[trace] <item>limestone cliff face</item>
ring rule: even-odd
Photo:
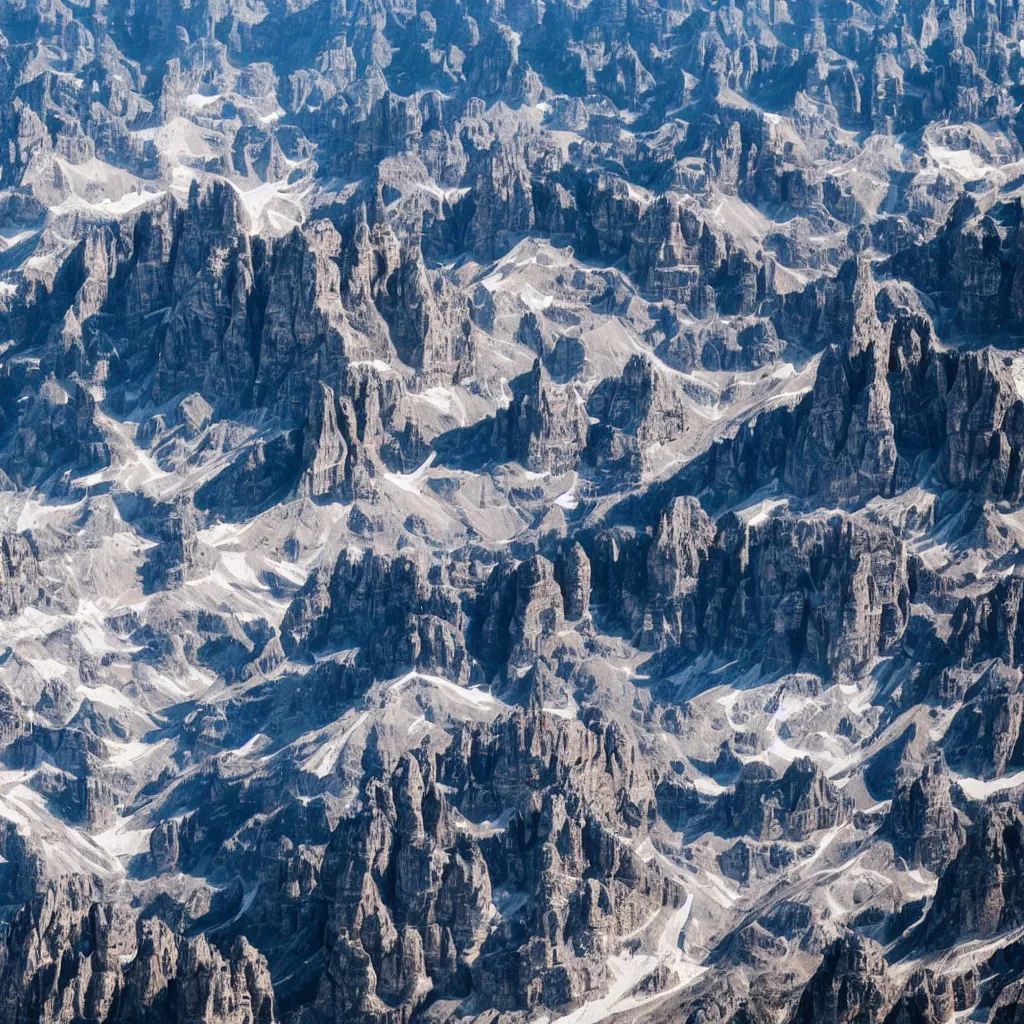
[[[821,965],[803,992],[793,1021],[798,1022],[823,1021],[867,1024],[884,1019],[892,998],[892,983],[887,980],[885,962],[877,945],[853,933],[839,939],[826,950]]]
[[[851,519],[839,513],[812,521],[777,514],[751,525],[736,515],[725,516],[716,527],[694,499],[680,499],[660,519],[653,541],[599,534],[596,538],[595,578],[618,603],[619,613],[652,644],[680,646],[691,651],[708,650],[758,661],[769,669],[828,665],[838,674],[857,672],[900,640],[909,618],[909,579],[906,547],[887,526]]]
[[[1021,797],[1024,790],[1024,470],[1022,5],[931,0],[878,4],[648,0],[107,0],[0,2],[0,1024],[524,1024],[541,1021],[719,1024],[1005,1024],[1022,1016]]]
[[[110,451],[96,422],[96,402],[91,393],[78,381],[70,381],[66,388],[50,375],[18,410],[16,434],[4,454],[4,470],[13,481],[28,485],[62,470],[71,469],[78,473],[86,473],[101,468],[109,462]]]
[[[30,538],[25,534],[3,534],[0,538],[0,613],[6,616],[13,616],[43,598],[44,590],[41,584],[38,557]]]
[[[1013,454],[1014,447],[1019,448],[1024,420],[1024,404],[1014,381],[1012,360],[989,349],[981,352],[964,354],[959,361],[955,378],[947,400],[947,438],[942,453],[942,470],[951,484],[975,489],[998,499],[1019,501],[1022,494],[1019,462]]]
[[[422,561],[406,556],[376,556],[369,551],[355,555],[347,550],[341,554],[330,575],[315,573],[289,606],[281,625],[282,641],[287,654],[310,655],[321,650],[344,647],[353,643],[360,646],[369,666],[387,677],[408,666],[439,672],[446,677],[467,682],[471,667],[464,639],[466,619],[455,590],[437,579]]]
[[[560,386],[552,383],[538,359],[527,377],[521,381],[522,389],[509,406],[498,414],[495,423],[494,444],[505,447],[509,457],[514,458],[530,471],[562,474],[576,466],[587,441],[588,419],[582,395],[574,385]]]
[[[108,1019],[122,1021],[155,1021],[173,1019],[194,1024],[275,1024],[277,1019],[266,961],[243,938],[236,941],[226,956],[201,936],[191,939],[173,933],[159,918],[135,923],[130,912],[75,879],[54,885],[19,912],[6,937],[0,991],[6,1013],[11,1020]]]
[[[741,772],[734,791],[722,805],[723,825],[728,830],[742,829],[759,840],[787,839],[802,840],[822,829],[833,828],[849,817],[852,806],[808,758],[793,762],[780,780],[772,770],[763,765],[751,764]]]
[[[1020,872],[1019,839],[1024,822],[1016,809],[1005,806],[995,808],[983,807],[963,847],[941,876],[934,902],[922,927],[927,939],[936,946],[948,946],[951,936],[968,934],[985,937],[1016,926],[1020,919],[1021,909],[1018,897]]]
[[[604,970],[591,956],[665,904],[674,908],[683,896],[652,862],[644,863],[613,833],[614,820],[632,829],[641,823],[651,791],[629,773],[630,750],[613,728],[581,727],[540,715],[516,716],[458,737],[435,768],[423,769],[416,758],[404,757],[388,777],[371,783],[364,811],[340,822],[328,844],[320,884],[329,907],[324,936],[328,966],[308,1015],[374,1021],[403,1019],[426,1001],[463,996],[474,989],[500,1009],[511,1011],[562,1005],[583,997],[600,982],[593,972]],[[501,895],[513,887],[526,889],[527,901],[513,907]],[[559,927],[546,929],[542,947],[531,936],[555,912]],[[621,800],[626,794],[639,817],[626,814]],[[570,797],[561,788],[571,778],[578,788]],[[491,821],[511,815],[508,826],[498,830]],[[524,968],[541,957],[536,977]]]
[[[841,328],[840,342],[829,345],[822,356],[815,383],[810,412],[803,430],[797,435],[796,448],[788,465],[789,477],[798,491],[821,494],[823,500],[865,500],[877,494],[890,495],[896,485],[897,453],[888,378],[890,343],[876,313],[876,291],[869,262],[858,260],[849,300],[853,316]]]
[[[888,814],[888,828],[896,851],[912,865],[924,867],[938,875],[957,855],[965,843],[966,830],[962,813],[953,806],[950,792],[951,780],[942,758],[938,758],[926,765],[918,777],[899,785]]]

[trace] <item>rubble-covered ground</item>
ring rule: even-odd
[[[1014,0],[41,0],[0,0],[0,1019],[7,1024],[458,1024],[1010,1024],[1024,1017],[1024,7]]]

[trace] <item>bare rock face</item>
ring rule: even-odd
[[[953,978],[937,975],[926,969],[914,972],[905,984],[903,993],[893,1006],[886,1018],[886,1024],[911,1024],[918,1021],[925,1022],[948,1019],[951,1014],[963,1012],[972,1005],[977,997],[978,979],[975,971],[971,970]]]
[[[377,495],[375,479],[386,470],[381,455],[389,434],[401,417],[400,410],[405,391],[393,377],[372,364],[348,369],[337,391],[323,382],[312,388],[302,430],[301,471],[296,487],[297,493],[320,501],[366,499],[375,502]]]
[[[531,179],[519,148],[502,140],[495,140],[485,155],[476,185],[477,205],[469,228],[473,251],[485,259],[492,259],[508,249],[518,237],[527,233],[534,224],[535,218]]]
[[[731,313],[752,313],[756,306],[758,288],[756,267],[746,252],[734,245],[733,239],[707,221],[701,211],[686,203],[680,196],[671,193],[661,197],[644,212],[632,234],[628,257],[631,272],[652,292],[661,297],[671,297],[704,315],[714,310],[717,295],[707,282],[723,275],[729,278],[722,291],[726,300],[721,302],[721,311]]]
[[[886,966],[879,945],[854,933],[848,932],[833,943],[825,952],[822,962],[802,993],[797,1010],[792,1019],[794,1023],[829,1022],[848,1024],[872,1024],[886,1019],[886,1013],[893,998],[892,983],[888,980]]]
[[[839,516],[810,523],[775,516],[754,530],[735,520],[721,530],[698,593],[706,609],[702,619],[719,648],[725,651],[751,650],[753,637],[768,638],[762,654],[763,664],[780,667],[788,664],[829,665],[836,674],[857,670],[896,641],[905,629],[910,609],[906,546],[885,526],[864,524]],[[735,576],[732,566],[744,567]]]
[[[591,591],[591,565],[586,553],[580,544],[576,542],[562,552],[555,566],[556,576],[562,592],[565,618],[569,621],[577,621],[588,616]]]
[[[1024,425],[1024,406],[1015,383],[1012,359],[989,349],[980,352],[966,353],[960,357],[955,378],[947,398],[948,418],[946,442],[942,454],[942,471],[952,485],[981,490],[984,494],[1019,502],[1024,493],[1019,462],[1012,454],[1015,446],[1020,447]]]
[[[313,1013],[321,1019],[396,1020],[413,1013],[422,1000],[465,995],[472,987],[495,1005],[508,1011],[573,1005],[601,982],[603,942],[627,931],[668,900],[671,907],[681,898],[653,863],[645,864],[612,834],[608,822],[623,813],[622,794],[643,801],[642,790],[630,777],[630,752],[614,732],[519,716],[457,739],[438,766],[444,785],[413,758],[402,758],[387,782],[372,783],[366,811],[340,821],[329,846],[321,878],[331,906],[325,938],[329,966],[319,986]],[[534,929],[554,908],[560,923],[539,946]],[[584,812],[581,792],[604,793],[597,818]],[[496,829],[485,821],[500,805],[512,808],[510,823]],[[524,975],[524,966],[543,957],[539,980]]]
[[[0,614],[13,617],[24,608],[36,603],[44,593],[41,585],[37,553],[29,537],[23,534],[4,534],[0,538]]]
[[[154,394],[158,402],[183,390],[199,391],[214,398],[250,396],[256,368],[249,339],[248,298],[255,285],[256,259],[242,226],[246,211],[235,189],[221,185],[204,194],[193,184],[176,246],[172,248],[172,264],[151,270],[164,275],[166,293],[172,308],[159,341],[159,358],[154,384]],[[137,276],[150,271],[145,263],[134,267]],[[169,234],[170,225],[160,221],[153,227]]]
[[[263,507],[287,495],[295,486],[301,449],[302,438],[299,430],[290,430],[265,441],[261,438],[241,452],[228,466],[196,490],[194,500],[197,508],[205,512],[213,508],[223,509],[230,515],[244,515],[246,510]]]
[[[675,499],[668,511],[661,515],[647,557],[647,579],[655,596],[645,613],[644,630],[657,636],[660,643],[692,644],[697,641],[695,617],[688,615],[687,603],[698,586],[717,532],[716,525],[704,511],[699,501],[691,496]]]
[[[1019,613],[1021,597],[1024,592],[1024,583],[1019,575],[1015,574],[998,581],[991,589],[963,598],[955,607],[953,624],[956,638],[956,649],[966,659],[988,655],[998,657],[1009,666],[1020,666],[1021,654],[1020,617]]]
[[[176,999],[178,1020],[190,1024],[210,1024],[222,1021],[226,1024],[272,1024],[276,1021],[273,992],[265,959],[242,938],[236,940],[227,959],[202,937],[186,942],[179,955]]]
[[[722,803],[720,811],[725,829],[745,833],[757,839],[769,841],[782,838],[797,841],[805,840],[813,833],[822,829],[832,828],[849,818],[853,806],[808,758],[794,760],[780,780],[771,768],[756,762],[744,767],[733,791]]]
[[[1024,996],[1021,983],[1017,981],[1009,984],[998,996],[991,1018],[994,1024],[1010,1024],[1021,1011],[1021,1003]]]
[[[1024,711],[1024,695],[1020,694],[1021,675],[1019,670],[998,662],[989,668],[965,695],[966,700],[953,719],[942,741],[946,759],[956,769],[972,771],[982,778],[992,778],[1002,774],[1017,754]]]
[[[66,886],[53,886],[24,907],[14,921],[6,938],[6,948],[0,985],[5,1015],[9,1020],[57,1019],[64,1008],[71,1010],[77,1003],[95,1016],[105,1016],[111,1007],[114,986],[106,984],[85,1004],[86,995],[95,972],[110,972],[114,965],[98,954],[86,958],[75,956],[77,970],[71,980],[60,977],[57,969],[66,953],[78,946],[82,939],[93,935],[93,924],[103,925],[103,921],[90,921],[91,886],[72,879]]]
[[[27,484],[64,469],[72,469],[77,473],[87,473],[109,464],[110,451],[96,423],[96,402],[88,390],[76,380],[66,388],[51,376],[41,383],[36,394],[31,394],[19,410],[17,433],[13,444],[4,452],[3,471],[14,480]]]
[[[341,821],[330,842],[322,871],[322,887],[331,904],[326,933],[327,969],[319,986],[314,1012],[322,1019],[373,1021],[405,1019],[428,996],[465,992],[466,974],[484,936],[491,905],[491,887],[487,867],[474,838],[456,829],[445,795],[431,778],[424,779],[415,758],[403,758],[389,785],[379,784],[371,790],[369,807],[362,815]]]
[[[199,516],[191,500],[183,496],[170,505],[158,507],[153,514],[158,521],[154,531],[157,538],[157,545],[150,554],[144,569],[145,585],[150,590],[179,588],[187,582],[205,575],[210,567],[210,558],[198,538],[197,529]]]
[[[437,573],[429,573],[423,560],[405,555],[394,557],[344,550],[329,575],[320,571],[312,575],[286,611],[281,627],[282,644],[287,654],[310,655],[324,649],[338,649],[352,642],[361,647],[365,662],[388,677],[409,666],[438,671],[450,679],[468,680],[470,667],[463,637],[466,621],[455,591],[437,578]]]
[[[556,475],[564,473],[575,467],[587,442],[588,420],[583,399],[575,385],[560,386],[552,383],[538,359],[527,378],[521,382],[522,389],[509,406],[498,415],[495,425],[495,443],[504,447],[507,454],[532,472],[549,472]]]
[[[831,344],[823,354],[816,379],[810,414],[798,438],[788,469],[788,479],[803,493],[820,493],[824,499],[846,501],[891,494],[896,482],[897,452],[888,379],[889,343],[876,311],[876,291],[869,262],[859,260],[851,290],[852,320],[840,342]]]
[[[167,1018],[173,1011],[173,987],[178,972],[179,954],[177,937],[159,917],[138,922],[137,931],[137,954],[125,970],[124,998],[126,1007],[138,1015],[138,1020],[149,1022]]]
[[[674,439],[683,433],[686,423],[683,407],[684,390],[658,370],[650,358],[633,355],[623,369],[621,377],[606,379],[595,388],[587,402],[587,411],[596,424],[589,438],[588,458],[594,461],[600,472],[613,472],[618,479],[639,478],[646,463],[651,446]]]
[[[938,875],[957,855],[965,843],[966,833],[962,815],[953,805],[950,793],[950,777],[940,756],[926,764],[919,776],[897,787],[888,815],[887,826],[895,851],[913,867],[922,866]]]
[[[350,315],[358,322],[365,317],[370,322],[363,324],[374,334],[378,334],[382,325],[399,359],[419,371],[424,384],[448,383],[457,378],[471,358],[469,308],[467,300],[445,276],[427,268],[420,247],[402,243],[387,223],[374,224],[372,228],[361,221],[358,226],[351,274],[345,285],[345,299]],[[373,313],[361,307],[366,300],[372,300],[381,321],[379,326],[373,322]]]
[[[1004,209],[962,194],[951,203],[940,229],[930,244],[913,253],[899,253],[893,259],[893,267],[901,276],[942,296],[940,302],[957,325],[989,335],[1018,322],[1022,313],[1021,296],[1020,234],[1016,229],[1003,235],[998,224],[1003,215],[1019,209],[1020,200],[1016,196],[1007,203]]]
[[[354,455],[352,448],[354,419],[348,407],[337,402],[333,389],[322,383],[311,397],[305,424],[302,458],[304,470],[300,485],[301,491],[315,498],[351,495]]]
[[[573,1005],[600,989],[608,979],[603,953],[618,935],[628,934],[662,907],[681,907],[684,893],[654,860],[644,860],[616,834],[618,829],[642,829],[654,800],[651,780],[634,770],[634,750],[622,730],[610,723],[593,720],[585,727],[542,712],[499,719],[494,727],[458,737],[443,762],[442,775],[458,790],[454,800],[473,822],[492,817],[502,805],[515,808],[509,826],[482,845],[493,889],[508,909],[484,944],[473,969],[473,984],[491,1004],[508,1011]],[[525,968],[532,961],[540,966],[535,976]]]
[[[676,647],[693,653],[708,651],[761,664],[766,671],[803,668],[819,672],[826,666],[837,676],[859,673],[872,659],[898,643],[909,621],[910,579],[906,546],[887,524],[850,518],[838,512],[816,519],[798,519],[785,514],[759,515],[751,522],[730,512],[715,525],[694,498],[678,500],[658,521],[653,540],[622,529],[596,533],[592,561],[595,588],[610,599],[613,614],[637,634],[646,648]]]
[[[513,665],[525,665],[535,660],[543,643],[557,633],[563,626],[565,617],[565,599],[556,579],[555,566],[543,556],[536,555],[516,566],[503,564],[494,569],[481,595],[477,616],[479,624],[479,647],[482,658],[487,661],[508,662]]]
[[[154,828],[149,837],[149,851],[155,868],[159,871],[170,870],[177,867],[181,852],[180,826],[177,821],[173,820],[161,823]]]
[[[83,1019],[151,1022],[172,1019],[198,1024],[276,1024],[273,994],[265,961],[243,938],[236,941],[227,959],[203,937],[188,939],[173,934],[160,920],[139,922],[138,935],[129,910],[115,905],[81,881],[70,879],[54,886],[19,912],[6,938],[4,963],[0,983],[6,1018],[12,1021]]]
[[[1019,897],[1021,870],[1021,838],[1024,833],[1024,820],[1016,809],[1004,804],[994,807],[982,806],[972,828],[968,831],[965,845],[940,877],[934,902],[922,926],[925,939],[935,946],[946,947],[959,936],[974,935],[985,938],[1019,924],[1024,913]]]
[[[1021,4],[914,0],[871,4],[649,0],[102,0],[0,2],[0,1024],[527,1024],[533,1022],[997,1024],[1023,1018],[1020,890],[1024,772],[1024,176]]]

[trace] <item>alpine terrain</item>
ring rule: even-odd
[[[1018,1024],[1024,1020],[1024,4],[1019,0],[0,0],[0,1021],[9,1024]]]

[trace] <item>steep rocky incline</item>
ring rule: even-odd
[[[1024,1018],[1024,22],[1020,3],[645,0],[0,0],[0,1019],[11,1024],[810,1024],[1003,1024]]]

